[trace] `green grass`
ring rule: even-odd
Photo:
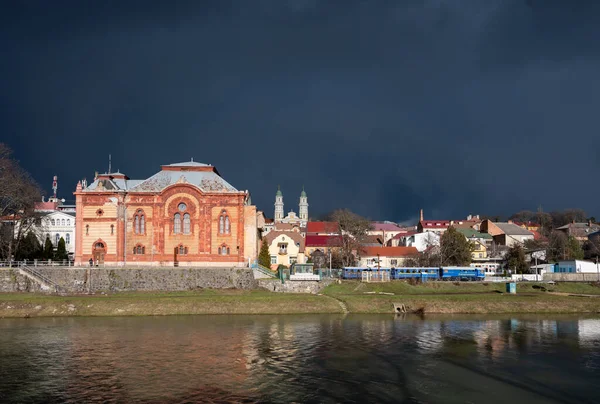
[[[341,308],[335,300],[328,297],[306,294],[282,294],[259,290],[250,291],[234,290],[201,290],[203,291],[146,293],[140,292],[103,295],[60,296],[22,293],[0,294],[0,317],[49,316],[95,316],[193,314],[290,314],[313,313],[341,313]]]
[[[356,281],[345,281],[340,284],[333,284],[328,287],[322,292],[333,296],[342,295],[363,295],[369,292],[376,292],[391,293],[398,295],[469,294],[479,294],[505,292],[505,283],[479,282],[463,282],[459,283],[449,282],[429,282],[415,285],[411,285],[407,282],[401,281],[395,281],[383,283],[364,283]],[[595,284],[585,283],[564,282],[553,285],[531,282],[517,282],[517,293],[545,293],[540,287],[552,292],[587,294],[600,295],[600,287]]]

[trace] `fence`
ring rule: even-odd
[[[600,282],[600,274],[596,273],[546,273],[542,276],[544,281],[550,281],[573,282]]]
[[[74,261],[64,260],[59,261],[47,260],[24,260],[22,261],[0,261],[0,267],[9,268],[14,268],[26,266],[31,267],[74,267]]]
[[[363,271],[362,274],[362,281],[365,282],[389,282],[390,280],[390,273],[385,271]]]

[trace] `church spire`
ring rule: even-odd
[[[280,222],[284,217],[284,210],[283,195],[281,191],[280,187],[278,184],[278,189],[276,193],[274,206],[275,206],[274,214],[274,218],[275,222]]]
[[[308,206],[307,195],[303,185],[302,190],[300,197],[299,206],[299,216],[300,220],[303,222],[304,226],[308,220]]]

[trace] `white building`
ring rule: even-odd
[[[440,246],[440,235],[433,232],[427,231],[423,233],[418,233],[414,232],[399,236],[401,241],[400,244],[406,247],[414,247],[420,252],[424,251],[431,247]]]
[[[75,253],[75,212],[65,212],[57,210],[46,214],[42,217],[40,225],[33,230],[36,234],[42,245],[44,244],[46,239],[49,238],[56,249],[57,246],[61,237],[65,240],[66,250],[70,255]]]
[[[596,263],[587,261],[579,260],[569,260],[565,261],[560,261],[556,264],[554,268],[554,272],[563,273],[597,273],[599,269],[598,265]]]

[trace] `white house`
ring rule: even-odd
[[[396,247],[373,247],[367,246],[361,248],[359,254],[359,266],[364,267],[376,268],[377,267],[388,268],[402,266],[407,259],[412,258],[418,255],[418,250],[414,247],[402,247],[404,246]]]
[[[399,235],[401,241],[400,245],[407,247],[414,247],[420,252],[424,251],[431,247],[438,246],[440,245],[440,235],[433,232],[427,231],[423,233],[418,233],[414,232],[403,235]]]
[[[568,260],[564,261],[560,261],[556,264],[554,268],[554,272],[563,273],[597,273],[599,269],[598,265],[596,263],[587,261],[579,260]]]

